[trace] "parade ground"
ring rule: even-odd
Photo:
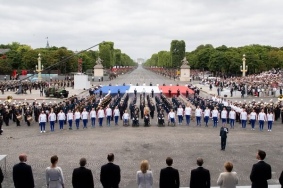
[[[68,130],[67,125],[64,126],[64,130],[59,130],[59,124],[55,124],[55,132],[51,132],[48,123],[46,133],[40,133],[39,125],[34,122],[29,128],[23,121],[18,128],[14,122],[7,126],[3,125],[4,134],[0,136],[0,155],[7,155],[5,168],[4,160],[0,161],[1,168],[6,173],[2,187],[7,188],[13,188],[12,172],[13,166],[19,162],[18,157],[20,153],[26,153],[28,157],[27,163],[32,166],[36,188],[46,187],[45,172],[46,167],[50,166],[50,157],[56,154],[59,158],[58,166],[62,168],[65,180],[65,188],[70,188],[73,169],[79,166],[79,160],[84,156],[87,160],[87,167],[93,171],[95,187],[102,187],[99,180],[101,166],[107,162],[107,153],[114,153],[115,157],[114,163],[119,165],[121,169],[121,179],[120,188],[136,188],[136,173],[139,169],[141,160],[149,160],[150,168],[153,172],[154,187],[158,187],[160,169],[166,167],[165,158],[170,157],[174,158],[173,167],[179,170],[181,187],[189,187],[190,171],[197,167],[196,158],[201,156],[204,160],[204,167],[210,170],[212,186],[216,186],[216,182],[220,173],[224,171],[224,162],[231,161],[239,178],[239,186],[250,186],[251,182],[249,178],[253,164],[258,162],[256,156],[258,148],[267,152],[266,162],[272,166],[272,179],[268,181],[270,185],[278,185],[278,179],[283,169],[282,161],[283,147],[283,126],[280,119],[274,124],[272,132],[268,132],[266,122],[262,133],[258,129],[258,122],[253,132],[248,124],[246,129],[242,129],[239,123],[235,124],[235,129],[229,129],[226,150],[221,152],[219,135],[220,125],[213,129],[211,119],[208,127],[196,127],[196,122],[192,121],[190,126],[182,125],[176,125],[176,127],[156,127],[156,118],[151,121],[151,127],[142,127],[143,123],[138,127],[124,127],[120,121],[117,127],[113,122],[109,128],[104,121],[103,127],[90,128],[90,122],[87,129],[82,129],[82,122],[79,130]],[[144,84],[149,85],[150,81],[153,85],[160,84],[184,85],[188,83],[170,79],[153,73],[140,67],[130,73],[120,76],[114,80],[92,84],[112,85],[121,84]],[[35,92],[27,96],[12,95],[19,100],[48,100]],[[70,94],[87,95],[88,91],[77,91],[70,89]],[[253,100],[254,98],[229,98],[229,100]],[[278,100],[275,98],[265,97],[263,101]],[[203,87],[201,96],[209,96]],[[5,99],[8,94],[1,96],[1,100]],[[257,102],[260,98],[255,98]]]

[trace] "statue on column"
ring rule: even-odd
[[[103,60],[101,60],[98,56],[97,62],[96,60],[96,65],[102,65]]]
[[[184,59],[180,62],[182,62],[182,65],[188,65],[189,63],[186,58],[185,56]]]

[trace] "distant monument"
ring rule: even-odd
[[[98,56],[98,59],[96,61],[96,65],[93,67],[94,71],[93,70],[94,74],[94,78],[99,79],[102,77],[103,77],[103,72],[104,74],[103,70],[103,66],[102,64],[103,60],[101,60]]]
[[[189,63],[186,58],[185,56],[184,59],[180,62],[182,62],[182,66],[180,68],[180,81],[190,81],[190,68]]]

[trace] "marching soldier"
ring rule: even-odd
[[[27,107],[25,112],[24,115],[24,119],[28,126],[30,126],[31,121],[32,120],[28,118],[32,117],[32,113],[29,107]]]

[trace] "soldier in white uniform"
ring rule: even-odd
[[[87,125],[89,114],[84,107],[82,114],[81,112],[81,118],[83,121],[83,129],[87,128]]]
[[[70,109],[67,114],[67,120],[69,124],[69,129],[72,130],[72,123],[74,119],[74,115]]]
[[[77,109],[74,115],[75,116],[75,120],[77,129],[79,129],[79,126],[80,122],[81,114],[78,109]]]
[[[213,126],[214,127],[216,128],[217,126],[219,115],[219,113],[216,107],[215,106],[213,111],[212,109]]]
[[[107,121],[107,125],[110,126],[110,123],[112,115],[112,109],[108,106],[110,105],[108,105],[105,111],[106,113]]]
[[[60,111],[57,116],[58,116],[59,124],[59,125],[60,130],[64,130],[63,129],[64,122],[66,118],[65,112],[64,114],[63,110],[60,110]]]
[[[191,112],[192,110],[189,104],[188,103],[185,109],[186,123],[188,126],[190,124]]]
[[[94,129],[95,126],[96,116],[96,112],[94,108],[93,107],[90,113],[91,123],[91,124]]]
[[[195,111],[196,120],[197,124],[196,126],[201,126],[201,121],[202,111],[199,106],[198,106],[196,110]]]
[[[210,116],[210,110],[207,106],[206,109],[204,111],[204,121],[206,125],[204,126],[208,127],[208,123]]]
[[[103,120],[105,116],[105,115],[104,111],[102,107],[101,106],[99,110],[98,111],[98,115],[97,113],[99,120],[99,126],[102,127]]]
[[[44,132],[45,134],[45,127],[47,119],[46,115],[43,110],[39,116],[39,117],[38,121],[40,126],[41,132],[41,133]]]
[[[178,109],[177,107],[178,124],[181,125],[183,120],[184,110],[180,104]]]
[[[55,131],[54,130],[54,127],[56,119],[56,115],[53,110],[54,109],[51,109],[51,113],[49,115],[48,120],[49,118],[51,132]]]
[[[115,125],[118,125],[118,121],[120,114],[120,112],[117,105],[114,110],[114,114],[112,115],[114,115],[114,119]]]

